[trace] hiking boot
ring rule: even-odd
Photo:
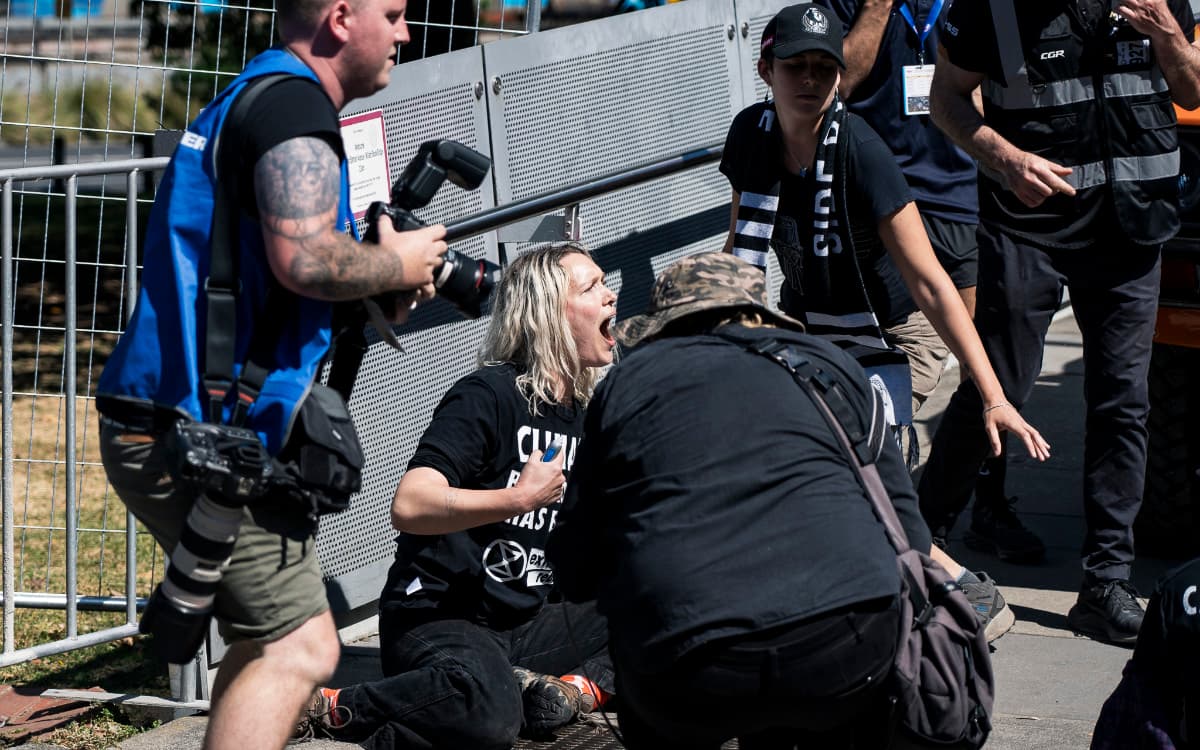
[[[988,574],[982,571],[978,571],[973,574],[978,578],[978,582],[966,582],[959,584],[961,589],[984,625],[986,639],[990,643],[998,639],[1010,630],[1015,622],[1015,615]]]
[[[536,737],[547,735],[573,721],[582,713],[591,711],[595,700],[590,696],[585,697],[579,688],[557,677],[538,673],[519,667],[513,667],[513,673],[521,690],[523,709],[523,728],[527,733]]]
[[[976,500],[971,525],[964,535],[964,543],[971,549],[996,555],[1001,560],[1016,563],[1036,563],[1044,559],[1045,549],[1043,542],[1032,532],[1023,525],[1013,510],[1015,497],[1004,502],[996,503],[982,503]]]
[[[1083,584],[1076,603],[1067,614],[1068,625],[1076,632],[1096,640],[1121,645],[1135,644],[1144,616],[1144,610],[1138,600],[1135,588],[1126,580],[1112,580],[1093,585]]]
[[[338,690],[327,688],[317,688],[302,711],[297,725],[292,734],[292,740],[305,740],[319,738],[334,738],[336,728],[345,724],[350,719],[351,711],[347,708],[336,704]]]

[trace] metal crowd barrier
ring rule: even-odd
[[[126,255],[129,260],[127,298],[131,298],[136,284],[138,172],[162,168],[167,159],[139,159],[96,164],[24,168],[0,171],[0,330],[2,334],[0,357],[3,435],[0,444],[3,472],[0,494],[3,499],[3,617],[4,647],[0,667],[118,639],[136,633],[136,531],[131,514],[126,513],[126,585],[124,598],[76,596],[77,550],[77,452],[75,434],[77,415],[76,378],[64,376],[65,429],[69,436],[65,448],[66,497],[65,524],[66,589],[64,596],[19,593],[14,590],[15,559],[13,485],[13,312],[15,304],[13,277],[13,183],[37,180],[65,180],[65,231],[64,372],[73,373],[76,368],[76,256],[77,181],[81,175],[126,174]],[[14,648],[15,606],[58,608],[60,600],[66,612],[66,638],[21,649]],[[88,608],[111,609],[124,605],[127,622],[122,626],[79,635],[76,614],[81,605]]]

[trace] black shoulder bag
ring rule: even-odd
[[[871,423],[866,433],[837,381],[789,344],[773,339],[748,342],[725,336],[725,340],[767,358],[786,369],[817,406],[853,466],[894,549],[900,576],[901,631],[891,678],[895,717],[903,731],[922,741],[953,748],[979,748],[991,731],[990,717],[994,696],[994,680],[984,628],[966,597],[941,566],[925,554],[911,548],[875,463],[888,436],[877,395]]]

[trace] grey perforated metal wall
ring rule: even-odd
[[[739,35],[742,41],[740,52],[744,76],[743,89],[746,95],[745,106],[763,99],[769,94],[769,89],[758,74],[756,67],[759,58],[762,33],[769,20],[781,9],[798,1],[780,0],[739,0],[736,4],[739,28],[744,33]]]
[[[496,162],[498,200],[502,203],[545,191],[549,186],[570,184],[723,141],[731,117],[741,106],[742,96],[732,2],[691,0],[675,5],[486,46],[484,52],[489,79],[490,119]],[[619,294],[618,315],[624,317],[643,310],[655,272],[679,257],[705,249],[719,249],[728,225],[728,185],[712,164],[586,201],[581,205],[582,239],[593,249],[611,287]]]
[[[418,309],[409,322],[396,330],[405,350],[399,353],[374,335],[349,402],[367,458],[362,489],[346,513],[322,519],[318,548],[334,609],[343,610],[377,599],[385,571],[394,554],[394,533],[388,518],[393,492],[439,399],[449,386],[473,367],[485,320],[468,321],[442,299]],[[487,154],[489,150],[485,104],[477,94],[483,82],[482,59],[478,47],[400,66],[393,75],[391,85],[371,98],[356,101],[342,113],[347,116],[378,111],[383,112],[390,178],[395,181],[423,141],[447,137]],[[427,223],[437,223],[473,214],[496,205],[490,179],[479,190],[467,192],[447,182],[429,206],[415,213]],[[493,236],[487,235],[451,245],[458,252],[499,261]]]

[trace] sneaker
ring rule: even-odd
[[[557,677],[538,673],[519,667],[514,667],[513,672],[521,691],[523,707],[523,730],[536,737],[547,735],[573,721],[582,713],[590,710],[594,704],[590,696],[586,706],[582,691],[577,687]]]
[[[1045,557],[1045,546],[1037,536],[1023,525],[1013,510],[1015,497],[1001,503],[982,503],[976,500],[971,525],[964,535],[964,543],[971,549],[996,555],[999,559],[1015,563],[1037,563]]]
[[[1084,584],[1075,603],[1067,614],[1067,621],[1073,630],[1094,640],[1123,645],[1135,643],[1144,617],[1144,610],[1137,598],[1137,592],[1128,580],[1113,580],[1093,585]]]
[[[998,639],[1010,630],[1015,623],[1015,615],[988,574],[982,571],[978,571],[973,574],[978,578],[979,582],[965,582],[960,584],[961,589],[984,625],[986,639],[990,643]]]
[[[292,734],[292,739],[301,740],[320,738],[333,738],[335,729],[349,721],[351,713],[347,707],[337,705],[338,690],[330,688],[317,688],[302,711],[297,725]]]
[[[563,681],[577,687],[581,692],[582,697],[581,708],[581,713],[589,713],[602,709],[612,697],[612,694],[604,690],[585,675],[569,674],[561,677]]]

